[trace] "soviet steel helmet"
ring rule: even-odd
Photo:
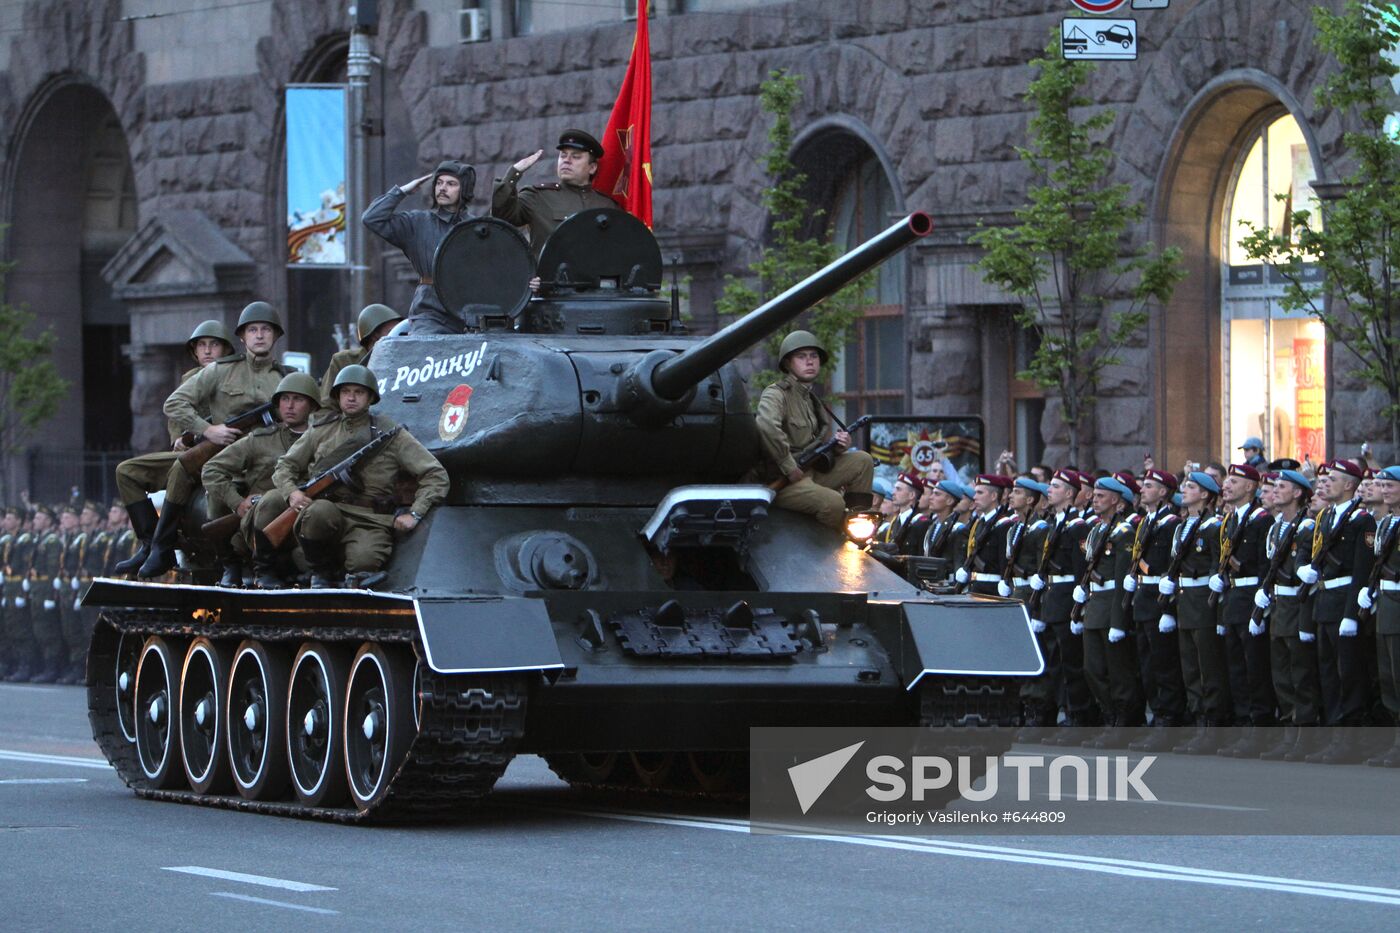
[[[268,323],[274,327],[279,337],[285,333],[279,314],[272,305],[264,301],[254,301],[246,306],[241,313],[234,333],[241,336],[243,329],[248,325],[255,322]]]
[[[783,369],[782,364],[788,355],[800,349],[811,348],[816,350],[823,365],[827,363],[829,355],[818,339],[809,331],[800,330],[792,332],[785,337],[780,346],[779,355],[779,367]]]
[[[337,376],[332,387],[332,396],[338,396],[339,387],[349,384],[359,385],[368,389],[371,396],[371,405],[377,404],[380,400],[376,376],[366,366],[355,364],[343,368]]]
[[[306,373],[295,371],[284,376],[278,384],[271,398],[275,405],[282,393],[296,393],[310,398],[316,408],[320,408],[320,388],[315,378]]]
[[[380,303],[373,303],[365,307],[359,314],[357,320],[357,339],[362,346],[370,335],[385,323],[402,320],[403,316],[388,306]]]
[[[225,326],[221,321],[210,319],[202,322],[195,328],[186,342],[187,350],[193,355],[196,342],[202,338],[212,338],[220,340],[226,345],[228,353],[235,352],[233,342]]]

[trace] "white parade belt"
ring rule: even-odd
[[[1090,592],[1102,592],[1114,590],[1117,586],[1117,580],[1112,580],[1102,583],[1090,583]]]
[[[1323,581],[1321,585],[1323,589],[1328,590],[1350,585],[1353,580],[1352,576],[1349,575]]]
[[[1199,577],[1182,578],[1179,582],[1179,586],[1185,588],[1195,588],[1208,585],[1210,576],[1201,576]]]

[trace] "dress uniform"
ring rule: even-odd
[[[373,575],[383,567],[392,551],[397,476],[401,474],[416,479],[417,487],[410,514],[419,523],[448,493],[449,479],[444,467],[410,434],[401,430],[392,441],[358,464],[355,473],[360,489],[337,488],[308,505],[297,518],[294,530],[312,572],[312,586],[330,586],[341,557],[346,575]],[[351,414],[334,414],[318,422],[278,460],[273,476],[276,492],[269,493],[257,504],[259,528],[281,515],[298,484],[331,468],[376,437],[393,430],[397,425],[366,410]],[[380,400],[374,375],[364,367],[353,366],[341,371],[336,389],[353,384],[369,388],[371,405]]]
[[[415,333],[462,333],[463,321],[443,307],[434,285],[434,260],[438,246],[455,227],[470,220],[467,210],[475,184],[475,168],[455,160],[447,160],[440,163],[433,174],[433,185],[444,173],[458,179],[460,187],[459,199],[454,209],[439,207],[405,211],[397,209],[408,193],[396,185],[372,202],[362,215],[361,222],[368,229],[401,250],[420,278],[410,304],[408,315]]]
[[[1259,755],[1266,760],[1302,760],[1311,752],[1316,730],[1322,717],[1315,630],[1307,586],[1296,576],[1296,569],[1309,563],[1317,524],[1307,513],[1307,501],[1312,492],[1312,482],[1297,470],[1280,470],[1278,481],[1302,489],[1303,497],[1298,501],[1296,514],[1290,517],[1286,509],[1279,511],[1266,537],[1265,554],[1271,565],[1278,568],[1271,585],[1256,590],[1255,605],[1268,613],[1265,625],[1270,646],[1271,670],[1282,722],[1288,727],[1273,745]]]
[[[1307,757],[1313,763],[1355,763],[1364,758],[1352,727],[1364,726],[1370,709],[1371,668],[1375,646],[1374,631],[1369,623],[1364,631],[1357,617],[1357,595],[1368,579],[1374,558],[1375,520],[1356,498],[1333,503],[1319,515],[1310,565],[1298,572],[1305,582],[1313,583],[1313,614],[1318,632],[1318,662],[1327,724],[1343,727],[1335,732],[1328,747]],[[1348,460],[1336,460],[1328,465],[1332,483],[1362,480],[1362,468]]]
[[[1215,498],[1220,492],[1220,486],[1209,473],[1191,472],[1182,495],[1198,495],[1198,511],[1177,524],[1172,537],[1171,555],[1176,573],[1162,576],[1157,589],[1171,601],[1158,622],[1162,632],[1177,631],[1183,678],[1189,696],[1199,697],[1198,730],[1195,736],[1172,750],[1189,754],[1214,754],[1220,746],[1217,728],[1232,724],[1233,713],[1222,625],[1217,621],[1217,607],[1211,605],[1209,583],[1220,564],[1221,519],[1214,513]]]
[[[779,381],[765,388],[760,397],[755,420],[763,456],[746,480],[769,482],[789,475],[798,469],[796,458],[804,450],[828,437],[832,429],[831,416],[812,392],[810,384],[799,380],[786,368],[789,355],[804,349],[815,349],[824,365],[829,356],[814,336],[807,331],[793,331],[780,345],[779,366],[786,373]],[[846,512],[846,498],[840,490],[868,499],[872,489],[875,463],[867,452],[849,449],[834,457],[830,469],[813,469],[798,482],[790,482],[777,491],[774,506],[810,515],[829,527],[841,528]]]
[[[997,595],[1005,564],[1005,545],[1007,532],[1013,518],[1005,504],[1000,501],[994,506],[973,514],[966,539],[962,564],[955,573],[955,581],[961,586],[966,586],[971,592],[986,595]],[[1001,495],[1014,484],[1011,478],[999,474],[979,474],[974,484],[997,490]]]
[[[618,203],[608,196],[594,189],[591,184],[581,185],[554,183],[531,186],[517,192],[517,186],[522,174],[512,166],[495,184],[492,197],[491,215],[516,226],[528,226],[533,256],[538,258],[544,242],[567,217],[582,210],[600,208],[618,208]],[[572,129],[562,133],[556,149],[574,149],[590,153],[595,161],[602,158],[605,149],[594,137],[580,130]]]
[[[920,553],[922,545],[930,520],[928,516],[918,511],[918,499],[923,495],[925,484],[921,478],[912,473],[905,472],[899,475],[897,482],[907,485],[914,494],[913,503],[894,517],[882,532],[880,544],[887,546],[894,553],[902,555],[916,555]]]
[[[31,617],[32,583],[30,579],[37,539],[33,531],[20,526],[14,536],[5,570],[5,588],[8,602],[6,642],[12,647],[13,663],[8,672],[8,679],[15,681],[28,681],[36,671],[39,661]]]
[[[1359,609],[1370,611],[1375,623],[1379,689],[1384,707],[1396,729],[1395,739],[1391,747],[1368,760],[1367,765],[1387,767],[1400,767],[1400,546],[1400,514],[1395,513],[1400,506],[1400,466],[1391,466],[1379,471],[1375,479],[1384,504],[1392,512],[1378,523],[1374,546],[1375,560],[1381,564],[1376,590],[1363,590],[1358,597]]]
[[[358,346],[338,351],[332,356],[327,369],[320,382],[322,394],[319,402],[322,407],[333,407],[330,391],[339,373],[344,367],[357,364],[366,365],[376,339],[374,335],[382,326],[394,324],[402,320],[402,316],[385,304],[375,303],[363,308],[357,318],[356,330]]]
[[[1186,721],[1186,695],[1183,681],[1178,640],[1174,632],[1162,633],[1160,623],[1163,609],[1159,600],[1158,582],[1170,565],[1173,536],[1181,521],[1169,499],[1147,507],[1135,530],[1130,563],[1130,579],[1125,578],[1122,585],[1131,590],[1131,612],[1138,631],[1139,649],[1147,654],[1146,691],[1156,727],[1174,727],[1184,725]],[[1142,482],[1150,480],[1172,491],[1179,485],[1176,476],[1166,471],[1151,469],[1144,472]],[[1171,739],[1167,732],[1148,736],[1133,747],[1138,750],[1162,750]]]
[[[83,610],[76,603],[76,598],[81,589],[83,568],[89,545],[89,533],[81,528],[76,528],[62,537],[61,584],[57,589],[58,612],[65,651],[59,662],[59,683],[77,683],[80,662],[88,641]],[[71,512],[76,518],[77,510],[66,506],[63,512]]]
[[[273,475],[278,461],[305,432],[306,426],[300,431],[295,431],[283,422],[253,431],[222,450],[206,463],[202,476],[208,499],[219,504],[229,514],[237,512],[245,497],[251,496],[258,500],[274,488]],[[258,587],[263,588],[279,588],[285,585],[275,567],[276,557],[271,546],[258,530],[255,508],[248,508],[232,541],[233,567],[240,570],[238,563],[251,558],[258,571]],[[312,377],[295,371],[284,377],[273,395],[274,402],[284,393],[293,392],[307,397],[315,407],[319,407],[320,388]],[[229,573],[219,584],[226,586],[241,585],[241,571],[235,581]]]
[[[1144,696],[1140,678],[1136,640],[1132,636],[1133,619],[1122,600],[1118,582],[1128,573],[1135,527],[1128,510],[1134,500],[1131,491],[1119,481],[1106,477],[1095,481],[1096,489],[1108,490],[1122,498],[1122,508],[1107,520],[1096,523],[1084,538],[1084,557],[1089,586],[1075,585],[1072,596],[1073,601],[1084,605],[1082,632],[1084,643],[1084,671],[1091,691],[1100,706],[1104,721],[1111,728],[1090,744],[1095,747],[1120,747],[1128,738],[1121,730],[1141,726],[1144,721]]]
[[[1039,516],[1039,505],[1049,488],[1048,484],[1020,476],[1013,483],[1021,502],[1030,504],[1018,510],[1006,533],[1003,577],[998,586],[998,594],[1017,599],[1029,607],[1034,591],[1030,581],[1040,570],[1042,551],[1051,527],[1049,522]],[[1055,725],[1059,708],[1056,702],[1060,681],[1053,635],[1038,614],[1031,616],[1031,625],[1045,663],[1045,669],[1039,677],[1029,678],[1022,683],[1023,720],[1028,730],[1021,738],[1039,737],[1037,729]]]
[[[956,504],[963,496],[963,486],[955,480],[945,479],[936,484],[937,493],[951,498],[953,506],[943,517],[937,514],[930,516],[925,526],[919,553],[926,557],[942,559],[948,562],[948,575],[959,563],[958,539],[966,527],[956,510]]]
[[[111,576],[119,572],[117,568],[123,562],[128,560],[138,551],[139,539],[130,524],[124,524],[119,530],[109,530],[110,543],[104,556],[102,575]],[[114,502],[112,508],[126,510],[120,502]]]
[[[61,565],[63,554],[63,544],[56,529],[50,523],[56,520],[53,512],[47,505],[36,508],[33,560],[29,574],[30,616],[32,638],[39,664],[31,679],[40,683],[52,683],[59,677],[61,659],[67,657],[57,602],[61,597]],[[46,517],[49,521],[40,523],[40,516]]]
[[[1029,584],[1034,588],[1043,588],[1039,606],[1039,616],[1053,641],[1053,650],[1046,657],[1054,659],[1058,681],[1062,684],[1068,726],[1091,726],[1101,723],[1099,711],[1084,675],[1083,637],[1071,634],[1070,621],[1073,605],[1073,591],[1084,571],[1084,543],[1090,527],[1072,506],[1047,518],[1047,528],[1038,548],[1039,565]],[[1061,481],[1078,490],[1083,482],[1076,471],[1059,470],[1052,479]]]
[[[19,510],[14,508],[8,508],[0,512],[0,680],[9,679],[9,673],[16,663],[16,648],[10,641],[9,619],[11,612],[10,558],[19,527]]]

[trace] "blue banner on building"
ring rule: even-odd
[[[348,260],[347,197],[347,88],[342,85],[317,85],[313,86],[289,86],[286,91],[287,261],[289,265],[344,266]]]

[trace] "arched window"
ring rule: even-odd
[[[1290,214],[1303,209],[1317,214],[1317,202],[1309,183],[1316,177],[1311,154],[1299,123],[1290,115],[1281,112],[1255,129],[1240,149],[1245,153],[1235,172],[1226,219],[1222,302],[1225,450],[1232,454],[1249,436],[1263,439],[1267,458],[1291,457],[1318,463],[1326,456],[1325,334],[1321,323],[1305,313],[1284,311],[1280,303],[1286,283],[1277,271],[1249,260],[1241,245],[1251,226],[1265,225],[1276,233],[1291,234]]]

